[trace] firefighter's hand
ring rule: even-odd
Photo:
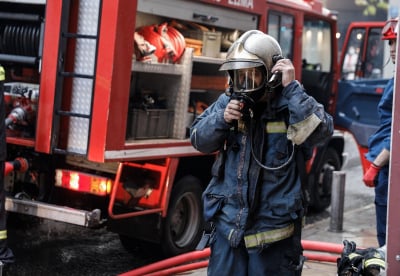
[[[282,74],[282,86],[285,87],[290,84],[294,79],[295,81],[295,72],[294,67],[290,59],[281,59],[279,60],[278,60],[271,70],[273,72],[281,72]]]
[[[364,175],[363,180],[366,186],[369,187],[374,187],[375,185],[375,183],[374,183],[380,170],[380,167],[376,166],[375,164],[371,163],[370,166]]]
[[[242,113],[241,111],[243,107],[243,103],[238,100],[234,99],[232,99],[228,104],[225,109],[224,114],[224,118],[225,122],[229,124],[233,122],[234,120],[238,120],[242,117]]]

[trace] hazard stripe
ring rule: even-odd
[[[268,122],[266,125],[266,132],[269,133],[287,133],[287,129],[286,125],[284,121],[280,121],[278,122]]]
[[[0,240],[8,239],[7,238],[7,230],[4,230],[0,231]]]
[[[365,260],[364,265],[364,267],[368,267],[372,265],[382,266],[380,267],[385,268],[385,261],[381,259],[376,258],[373,258]]]
[[[5,71],[3,66],[0,66],[0,81],[4,81],[5,79]]]
[[[354,259],[355,258],[361,257],[361,255],[357,253],[350,253],[348,256],[350,260]]]

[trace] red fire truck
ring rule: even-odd
[[[368,138],[376,131],[379,126],[379,119],[377,109],[378,104],[385,86],[388,81],[392,76],[395,68],[390,59],[389,48],[381,38],[381,32],[385,22],[355,22],[350,24],[345,38],[340,59],[341,77],[338,83],[338,92],[335,122],[337,128],[342,129],[351,133],[355,140],[359,150],[360,158],[364,172],[369,165],[364,156],[368,149]]]
[[[274,36],[281,44],[284,55],[293,60],[297,76],[309,93],[322,103],[331,114],[335,113],[338,74],[336,37],[336,18],[317,1],[271,0],[197,0],[0,0],[0,61],[6,72],[5,92],[8,156],[6,188],[9,194],[5,205],[8,211],[90,227],[107,226],[109,230],[119,234],[122,243],[127,249],[144,242],[159,244],[166,255],[175,255],[191,250],[196,246],[203,228],[201,194],[210,179],[210,169],[215,155],[205,155],[194,150],[187,137],[187,130],[194,116],[225,91],[226,75],[218,71],[227,48],[242,32],[252,29],[259,29]],[[341,132],[335,132],[330,141],[314,149],[314,155],[307,165],[307,178],[311,207],[320,210],[330,205],[332,172],[341,168],[344,140]],[[139,58],[141,52],[156,53],[158,40],[152,43],[145,32],[147,26],[164,30],[177,30],[172,40],[185,37],[185,46],[164,58]],[[164,52],[167,44],[161,44]]]

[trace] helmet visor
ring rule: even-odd
[[[382,38],[383,40],[396,39],[397,37],[398,24],[398,20],[396,19],[391,19],[393,20],[388,20],[382,29]]]
[[[264,84],[265,76],[263,72],[262,67],[254,67],[252,68],[245,68],[241,69],[233,70],[233,91],[236,92],[242,93],[251,92],[257,90],[263,86],[264,86]]]

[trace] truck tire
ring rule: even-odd
[[[341,162],[337,152],[332,148],[327,148],[327,149],[322,158],[321,165],[317,169],[315,173],[316,177],[311,186],[310,194],[312,199],[312,203],[310,207],[317,212],[321,212],[325,210],[331,203],[331,195],[332,183],[333,171],[340,170],[341,166]]]
[[[163,222],[163,235],[161,241],[162,250],[165,256],[174,256],[194,250],[200,240],[204,224],[201,199],[202,191],[202,186],[200,180],[192,176],[186,176],[176,182],[172,190],[167,215]]]

